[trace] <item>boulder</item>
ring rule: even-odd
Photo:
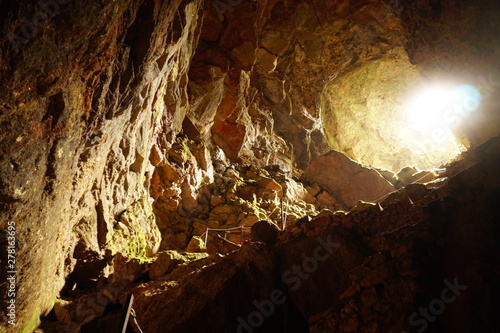
[[[356,206],[351,209],[351,212],[360,211],[366,210],[374,207],[378,205],[377,204],[360,200],[356,205]]]
[[[193,236],[190,241],[186,249],[187,252],[204,252],[205,246],[204,242],[201,238],[197,236]]]
[[[185,261],[184,257],[176,251],[171,250],[167,251],[161,252],[160,253],[154,262],[150,265],[149,276],[152,280],[156,280],[161,276],[166,274],[170,272],[177,266]]]
[[[121,253],[117,253],[112,260],[112,264],[114,273],[112,275],[112,283],[130,283],[139,281],[146,272],[146,268],[145,264],[138,259],[126,257]]]
[[[241,247],[240,246],[222,237],[218,234],[217,234],[209,240],[206,245],[206,251],[210,254],[228,254],[237,250]]]
[[[258,186],[262,188],[274,191],[280,191],[282,190],[282,186],[275,181],[274,179],[268,178],[263,178],[257,182]]]
[[[320,157],[308,166],[303,176],[305,180],[312,184],[317,184],[326,190],[335,198],[337,202],[348,208],[355,206],[358,200],[369,201],[374,201],[395,190],[394,186],[383,177],[374,169],[362,165],[350,159],[343,154],[335,151],[332,151]]]
[[[277,236],[279,231],[278,227],[274,224],[268,221],[260,221],[256,223],[251,227],[251,237],[252,241],[259,241],[264,243],[269,246],[273,246],[276,244]]]
[[[140,285],[130,291],[135,296],[134,307],[137,314],[137,320],[144,332],[236,332],[240,323],[238,317],[244,317],[256,310],[254,302],[268,300],[272,292],[276,289],[275,278],[278,274],[276,256],[264,244],[256,243],[245,243],[240,250],[222,258],[218,258],[217,263],[212,265],[207,265],[195,270],[190,274],[186,274],[174,281],[157,280],[150,283]],[[269,322],[278,316],[273,314],[271,318],[263,317],[263,321]],[[276,307],[278,314],[281,307]],[[282,321],[283,316],[276,319]]]

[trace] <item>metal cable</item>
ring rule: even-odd
[[[136,319],[136,317],[137,317],[134,309],[132,307],[130,310],[130,313],[136,326],[140,333],[144,333],[138,323]]]
[[[227,232],[231,230],[241,230],[250,228],[251,227],[239,226],[237,227],[228,228],[222,229],[217,229],[207,228],[205,232],[199,237],[205,237],[204,242],[206,248],[208,241],[208,237],[209,231],[225,231]]]

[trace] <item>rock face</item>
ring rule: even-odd
[[[233,7],[220,7],[209,2],[205,4],[204,18],[198,46],[189,75],[191,80],[191,99],[195,106],[190,119],[207,136],[212,135],[213,139],[231,159],[250,161],[259,165],[274,164],[289,165],[293,161],[302,169],[325,152],[335,149],[362,163],[396,171],[409,164],[427,168],[437,166],[458,152],[453,142],[416,131],[411,125],[404,107],[414,88],[436,81],[448,81],[452,84],[473,84],[481,90],[484,100],[472,123],[464,114],[450,115],[444,120],[456,134],[458,143],[466,146],[479,144],[493,135],[498,135],[498,119],[493,115],[497,98],[492,94],[498,84],[495,56],[499,52],[498,43],[491,43],[499,29],[494,19],[499,5],[490,0],[472,5],[463,0],[451,3],[446,1],[431,5],[424,1],[364,1],[359,3],[322,1],[242,2]],[[255,22],[245,26],[241,21]],[[491,119],[492,124],[485,124],[485,119]]]
[[[499,292],[490,282],[498,277],[485,271],[496,261],[498,239],[493,202],[498,195],[494,156],[499,143],[487,144],[447,170],[446,177],[472,166],[440,191],[443,180],[427,185],[414,185],[387,198],[381,205],[365,205],[348,217],[332,211],[351,208],[359,200],[374,200],[394,189],[375,170],[364,168],[347,158],[396,171],[412,161],[427,163],[410,148],[419,137],[410,137],[410,146],[392,141],[402,120],[394,113],[410,80],[447,77],[453,84],[473,83],[483,96],[480,108],[470,115],[450,118],[458,143],[473,148],[499,132],[498,100],[499,2],[494,0],[388,1],[268,0],[242,1],[161,0],[67,1],[0,1],[0,261],[0,294],[6,295],[7,228],[15,224],[16,324],[6,325],[6,299],[0,304],[1,331],[30,332],[55,317],[72,328],[99,331],[94,324],[114,321],[105,311],[120,310],[116,299],[123,298],[129,285],[147,281],[148,262],[161,251],[186,249],[193,238],[213,229],[250,227],[260,220],[280,221],[282,198],[290,229],[277,244],[277,254],[265,246],[228,243],[250,235],[224,238],[218,231],[209,236],[210,258],[159,270],[150,286],[155,295],[138,285],[140,317],[154,332],[168,318],[173,330],[214,331],[238,328],[237,315],[246,316],[256,310],[251,300],[264,301],[274,287],[285,292],[287,311],[276,306],[276,315],[263,323],[262,330],[281,331],[282,326],[343,331],[385,331],[402,328],[404,319],[418,305],[430,302],[446,277],[450,282],[470,262],[464,281],[474,293],[457,297],[477,306],[484,319],[497,309],[494,296],[481,303],[477,298]],[[293,266],[292,257],[306,255],[317,237],[331,234],[347,244],[344,255],[352,263],[332,255],[324,271],[339,274],[339,283],[327,286],[328,296],[340,298],[311,305],[306,292],[283,286],[279,276]],[[464,327],[473,331],[468,305],[453,303],[440,318],[436,327],[458,332]],[[391,298],[401,290],[406,308],[398,305],[393,317],[384,315],[395,306]],[[312,280],[304,282],[315,296],[319,293],[312,282],[318,277],[310,272]],[[387,290],[383,289],[379,276],[393,278]],[[413,173],[396,185],[397,189],[419,176]],[[416,279],[406,265],[418,265]],[[179,283],[179,288],[169,285],[165,274]],[[425,147],[434,146],[436,139],[422,141]],[[225,312],[237,317],[227,325]],[[157,316],[165,301],[166,317]],[[385,179],[396,179],[390,172],[383,171]],[[234,299],[241,290],[241,308]],[[348,278],[334,265],[352,273]],[[202,328],[203,318],[215,319]],[[230,254],[215,263],[221,252]],[[294,242],[300,245],[296,250],[287,247]],[[483,330],[499,331],[493,324]],[[70,312],[65,306],[80,303]],[[212,289],[202,289],[209,280]]]
[[[304,179],[313,184],[317,184],[330,193],[341,206],[350,208],[354,206],[358,200],[373,201],[381,198],[395,190],[394,186],[383,177],[374,169],[365,167],[353,161],[343,154],[338,152],[333,151],[320,157],[309,165],[304,174]]]
[[[459,152],[453,141],[444,139],[434,145],[436,149],[421,145],[429,139],[429,131],[421,131],[414,123],[409,115],[413,115],[412,110],[405,110],[410,99],[412,90],[418,90],[419,86],[424,84],[416,67],[411,64],[403,48],[397,48],[385,54],[382,58],[370,61],[330,83],[323,91],[321,98],[321,111],[326,135],[331,146],[361,163],[378,167],[397,171],[410,164],[422,168],[431,168],[447,161]],[[399,25],[398,30],[403,28]]]
[[[482,147],[481,162],[451,178],[446,185],[422,195],[409,207],[403,200],[386,204],[382,211],[376,207],[347,215],[339,214],[321,217],[287,230],[280,238],[278,245],[280,268],[279,278],[285,283],[286,296],[309,323],[311,332],[396,332],[416,330],[426,327],[429,332],[469,332],[479,329],[493,333],[500,328],[494,316],[500,308],[500,303],[495,298],[499,290],[495,283],[500,277],[498,271],[489,269],[500,265],[500,235],[496,226],[499,212],[497,208],[500,179],[496,170],[500,165],[500,154],[494,147],[500,142],[500,138]],[[425,319],[419,308],[429,309],[432,321]],[[480,311],[484,320],[478,324],[474,309]]]
[[[295,332],[396,332],[424,330],[431,332],[497,332],[500,328],[496,315],[500,309],[498,280],[500,276],[500,234],[497,222],[500,215],[497,204],[500,187],[500,177],[497,171],[500,164],[499,137],[479,149],[472,166],[454,175],[444,184],[413,198],[413,205],[402,200],[406,194],[400,193],[400,200],[384,203],[382,210],[375,206],[345,214],[330,212],[295,224],[280,233],[274,248],[260,242],[244,243],[240,249],[224,257],[196,258],[192,262],[174,267],[154,281],[136,283],[120,296],[122,305],[128,292],[134,294],[137,319],[143,331],[192,332],[243,332],[247,331],[280,332],[286,327],[294,327]],[[100,311],[98,319],[88,322],[88,328],[111,317]],[[154,264],[162,266],[165,260],[159,256],[151,266],[150,275]],[[79,313],[66,310],[66,316],[70,319]],[[72,307],[62,304],[59,313]],[[81,304],[86,299],[82,296],[77,302]],[[483,319],[477,321],[477,310]]]
[[[253,301],[266,300],[274,289],[277,265],[275,255],[263,244],[244,244],[240,250],[201,270],[196,271],[187,279],[183,279],[177,282],[168,283],[168,276],[164,279],[139,286],[131,291],[136,298],[134,307],[138,314],[138,320],[144,332],[213,332],[236,331],[239,322],[237,318],[253,311]]]
[[[0,135],[0,218],[2,225],[8,221],[16,221],[17,263],[16,325],[7,328],[14,331],[32,332],[39,322],[39,318],[50,311],[68,275],[73,271],[78,260],[72,256],[79,241],[89,250],[101,253],[108,248],[131,256],[150,255],[157,251],[161,240],[150,200],[148,184],[154,169],[149,162],[150,151],[154,145],[170,146],[181,127],[185,112],[186,99],[181,98],[187,83],[185,79],[195,44],[200,1],[132,1],[124,0],[111,3],[96,1],[51,1],[48,16],[43,16],[43,2],[22,1],[1,3],[2,31],[0,69],[0,122],[2,127]],[[2,282],[6,278],[2,267]],[[6,294],[3,284],[1,294]]]
[[[251,226],[251,237],[252,241],[257,241],[262,242],[269,246],[275,246],[279,230],[276,225],[267,221],[260,221]]]

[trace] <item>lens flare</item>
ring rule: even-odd
[[[435,85],[424,88],[414,95],[409,104],[410,119],[415,129],[419,130],[424,133],[429,134],[437,130],[442,131],[446,131],[457,125],[472,112],[478,109],[481,103],[481,95],[478,89],[471,85],[464,84],[455,87],[440,85]]]
[[[481,103],[482,96],[478,89],[471,85],[466,84],[454,87],[454,93],[460,101],[461,105],[461,112],[472,112],[478,109]]]
[[[407,132],[415,131],[413,142],[415,155],[428,156],[435,160],[437,156],[442,156],[444,163],[446,158],[451,159],[465,149],[458,143],[453,133],[454,130],[461,126],[468,117],[481,106],[481,95],[478,89],[471,85],[465,84],[455,86],[440,84],[435,84],[426,87],[420,90],[409,99],[405,108],[409,123],[409,128]]]

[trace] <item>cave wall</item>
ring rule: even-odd
[[[174,265],[161,276],[156,275],[156,268],[166,262],[159,256],[149,270],[150,280],[142,280],[128,290],[134,294],[138,321],[144,331],[267,332],[359,332],[395,333],[410,332],[498,332],[500,325],[496,317],[500,308],[498,281],[500,277],[500,242],[499,213],[500,175],[497,171],[500,163],[500,136],[476,148],[468,157],[449,168],[446,180],[424,184],[414,183],[377,204],[367,205],[349,213],[325,211],[318,216],[293,222],[283,231],[271,233],[267,222],[254,224],[252,228],[252,242],[245,243],[238,249],[224,256],[213,256],[183,264]],[[72,307],[66,305],[66,312],[71,313]],[[83,302],[82,296],[73,303]]]
[[[440,81],[475,85],[484,97],[481,109],[468,119],[456,114],[450,124],[459,143],[467,148],[473,147],[498,134],[498,118],[495,111],[498,101],[495,92],[498,87],[498,23],[496,19],[500,10],[497,3],[487,0],[472,4],[464,1],[311,1],[244,1],[232,6],[221,7],[206,1],[200,41],[190,71],[190,99],[193,103],[192,122],[208,137],[207,143],[216,143],[233,160],[250,161],[255,164],[272,163],[303,169],[312,161],[328,150],[335,149],[364,164],[398,171],[406,165],[415,165],[421,168],[433,168],[445,162],[453,149],[452,142],[441,148],[439,140],[410,128],[403,110],[409,95],[421,85]]]
[[[17,328],[28,333],[36,327],[40,315],[49,310],[75,264],[78,251],[93,251],[102,254],[106,248],[132,255],[153,255],[158,249],[161,239],[152,209],[148,188],[153,169],[148,159],[153,145],[169,146],[182,125],[186,105],[185,92],[188,66],[197,40],[197,17],[201,3],[197,1],[129,1],[102,2],[96,1],[60,1],[44,11],[48,16],[41,14],[41,3],[28,1],[10,2],[2,1],[1,6],[3,32],[1,64],[0,120],[3,128],[0,136],[1,202],[1,222],[15,221],[17,226],[17,315]],[[172,95],[176,100],[175,106],[168,103]]]
[[[252,191],[260,191],[262,206],[252,206],[253,216],[244,223],[252,223],[263,212],[276,208],[285,187],[300,204],[294,208],[296,216],[326,207],[341,208],[330,194],[319,187],[303,185],[297,180],[310,163],[334,147],[354,159],[352,138],[341,145],[332,143],[322,115],[322,95],[336,80],[377,61],[394,61],[394,50],[400,50],[423,78],[436,76],[435,72],[466,76],[483,90],[485,110],[477,122],[468,122],[457,131],[465,144],[473,146],[498,133],[496,78],[499,30],[496,2],[484,0],[470,7],[463,1],[313,1],[243,1],[229,7],[216,7],[212,1],[119,0],[114,2],[58,0],[48,7],[28,1],[1,1],[0,8],[2,27],[0,70],[0,197],[2,229],[9,220],[17,223],[18,286],[18,329],[30,331],[50,308],[83,250],[104,255],[105,249],[133,256],[153,255],[159,248],[184,247],[191,236],[206,228],[209,216],[242,224],[247,212],[239,211],[235,222],[232,211],[209,215],[229,198],[249,196]],[[234,162],[262,167],[272,165],[296,179],[276,184],[270,180],[278,173],[226,169]],[[230,188],[211,203],[211,192],[221,184],[230,185],[256,179],[262,183],[243,184],[242,189]],[[388,147],[383,139],[362,150]],[[201,216],[196,227],[190,219],[192,211]],[[356,133],[361,130],[351,124],[350,130]]]

